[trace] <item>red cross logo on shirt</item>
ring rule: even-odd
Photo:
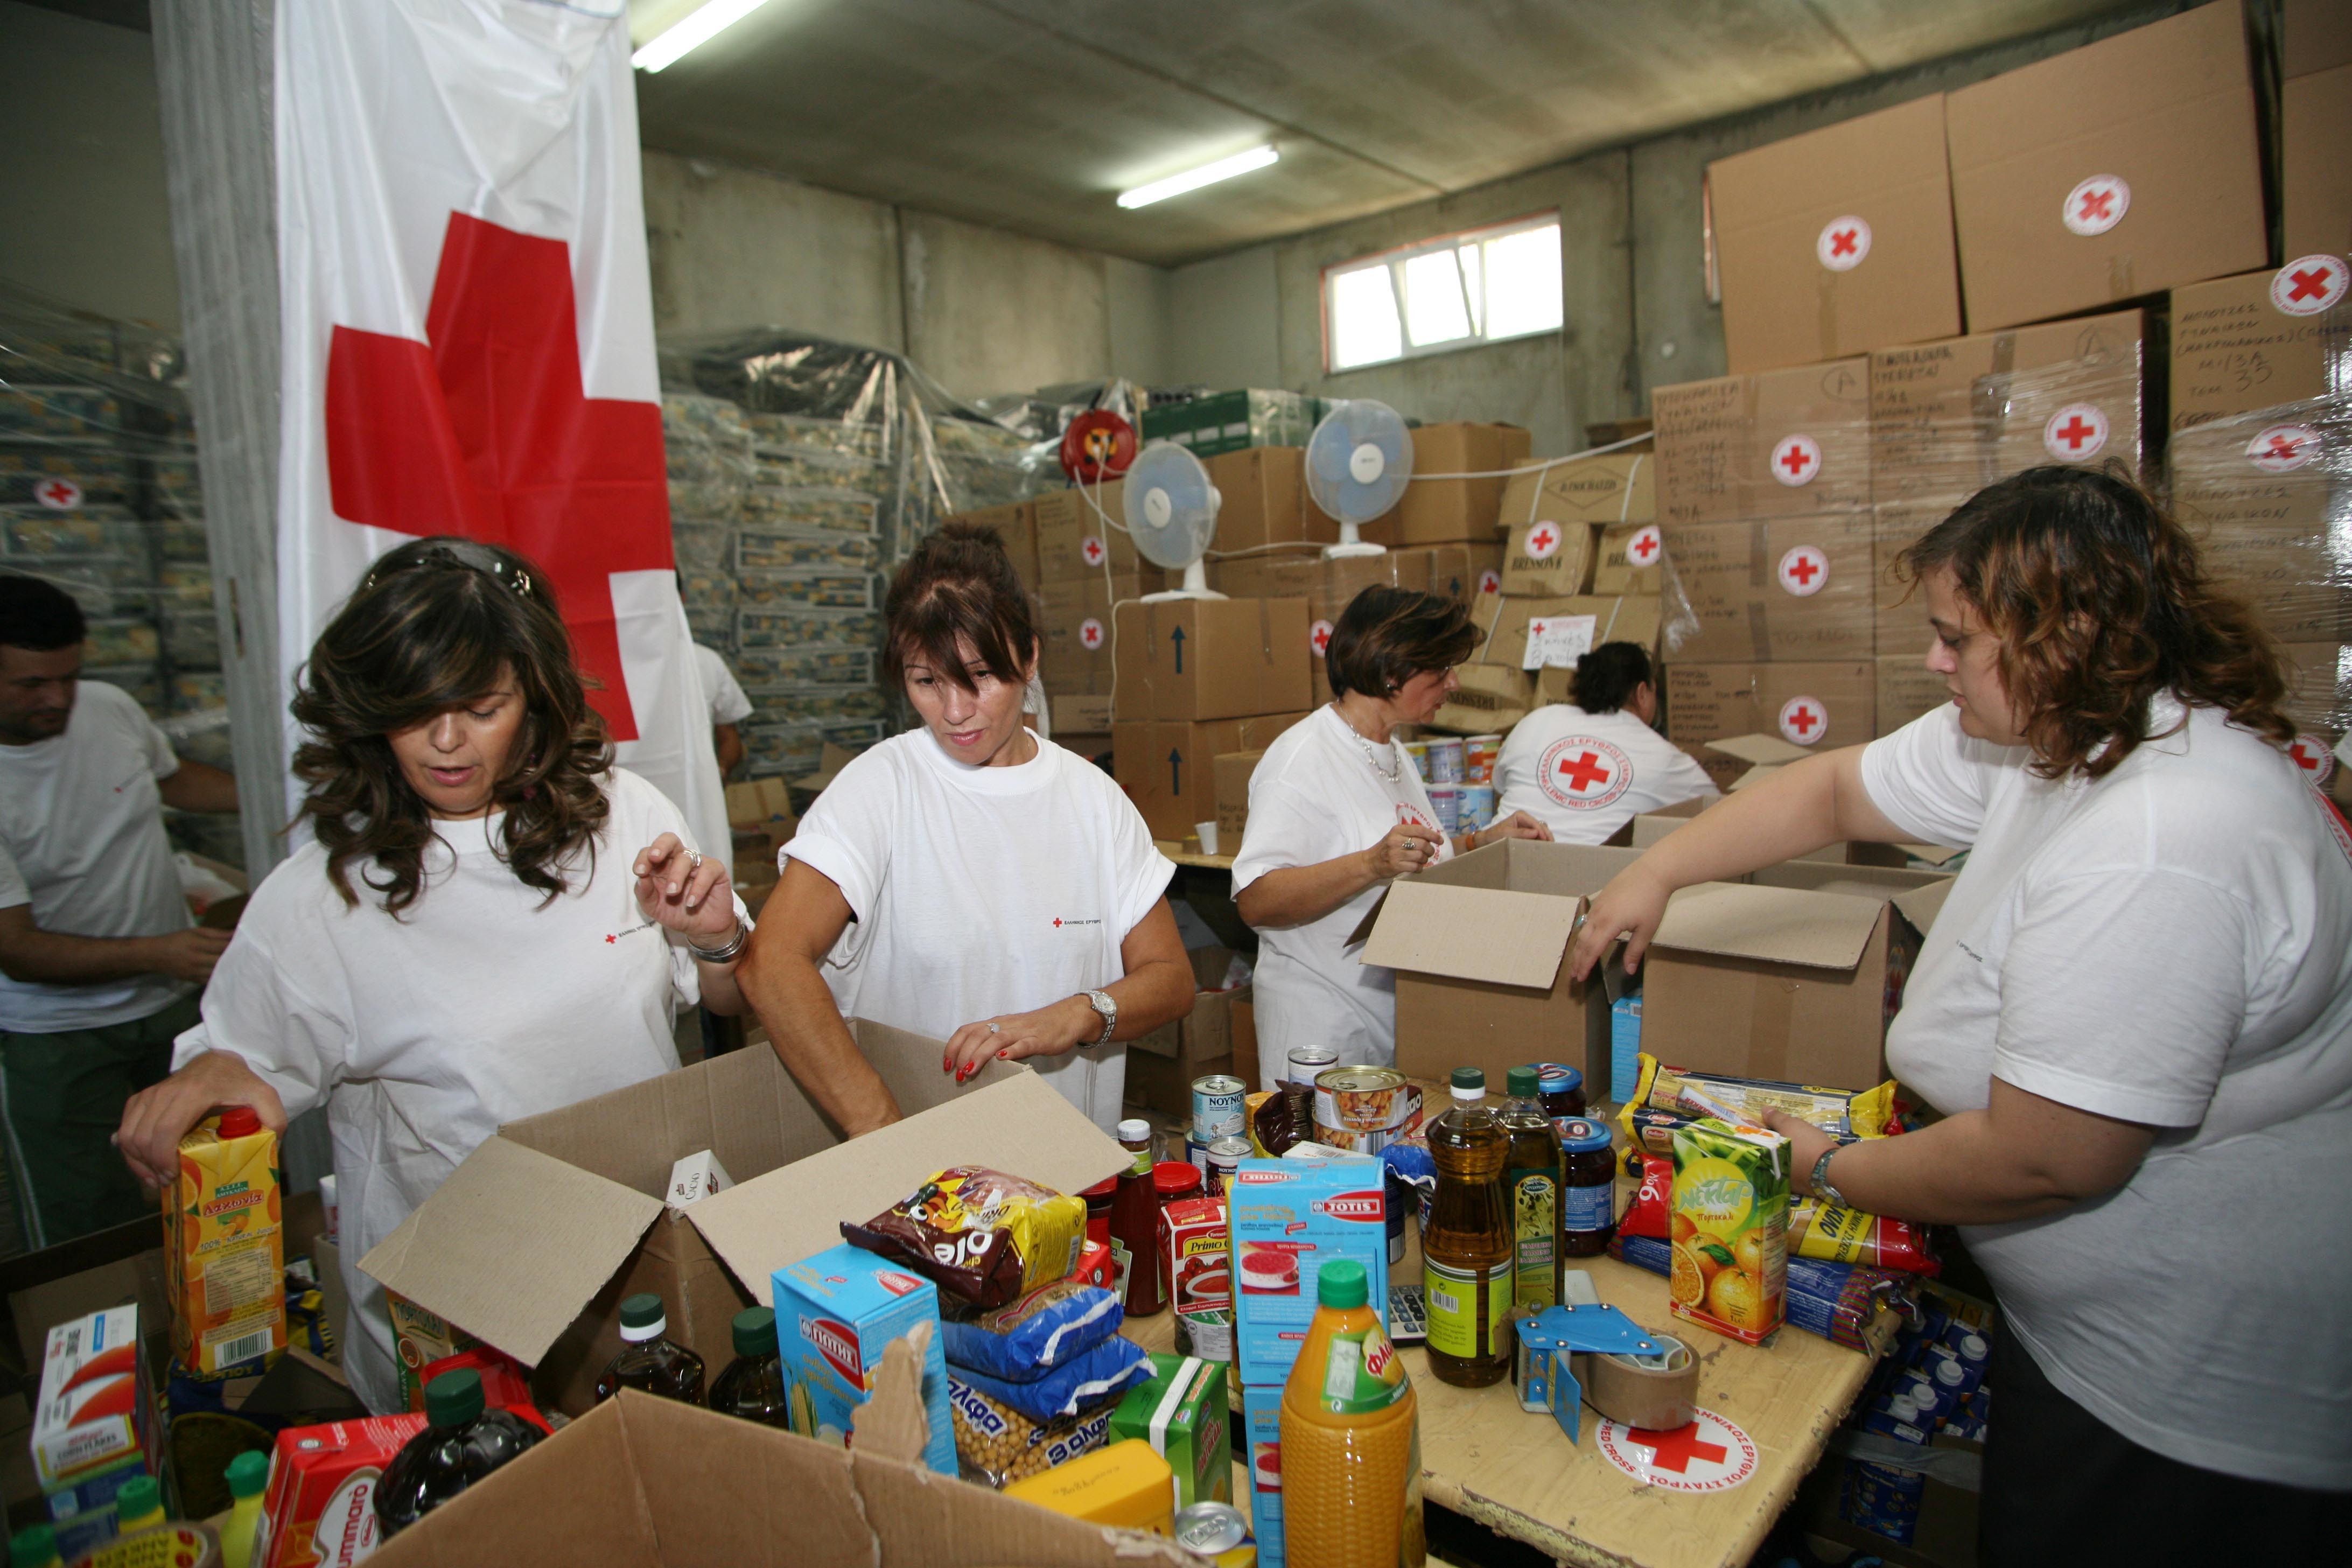
[[[2064,226],[2076,236],[2092,237],[2107,232],[2122,220],[2130,204],[2130,191],[2127,183],[2115,174],[2098,174],[2078,183],[2069,193],[2061,215]]]
[[[615,573],[674,569],[659,405],[584,396],[569,247],[453,212],[448,221],[423,342],[335,326],[328,367],[325,423],[332,510],[344,520],[409,535],[455,533],[516,549],[551,577],[583,671],[594,679],[588,696],[621,742],[639,736],[623,668],[609,577]]]
[[[78,484],[68,479],[58,478],[46,480],[34,490],[35,498],[41,506],[55,510],[69,510],[78,508],[83,498],[83,491]]]
[[[1608,779],[1612,771],[1598,765],[1598,759],[1592,752],[1585,751],[1573,760],[1560,762],[1557,771],[1570,780],[1570,788],[1580,793]]]
[[[1569,735],[1549,744],[1541,756],[1537,780],[1547,797],[1560,805],[1578,810],[1591,810],[1612,804],[1624,795],[1632,783],[1633,771],[1626,754],[1612,743],[1591,735]]]
[[[1773,477],[1784,486],[1794,487],[1809,484],[1819,471],[1822,455],[1818,445],[1810,436],[1796,434],[1783,438],[1773,449],[1771,462]]]
[[[1818,741],[1826,725],[1825,709],[1815,700],[1801,696],[1790,700],[1781,709],[1779,717],[1779,727],[1785,738],[1796,743],[1810,745]]]
[[[1081,543],[1081,552],[1086,563],[1091,566],[1102,564],[1108,554],[1107,545],[1099,536],[1090,534],[1084,537]]]
[[[1315,655],[1319,658],[1326,654],[1334,631],[1332,622],[1319,619],[1313,623],[1310,628],[1310,646]]]
[[[1057,930],[1062,927],[1063,921],[1061,918],[1057,917],[1052,921],[1052,925]]]
[[[1549,522],[1538,526],[1530,532],[1527,540],[1526,552],[1530,558],[1538,561],[1548,559],[1556,552],[1561,542],[1561,535],[1559,530]]]
[[[2270,473],[2287,473],[2305,466],[2318,457],[2321,447],[2317,433],[2308,426],[2284,423],[2260,431],[2248,445],[2247,457],[2255,468]]]
[[[2336,305],[2345,295],[2348,280],[2345,264],[2334,256],[2321,254],[2304,257],[2289,262],[2273,276],[2269,293],[2275,308],[2291,316],[2310,316],[2326,310]]]
[[[2307,775],[2315,785],[2324,784],[2332,772],[2335,757],[2326,742],[2315,737],[2305,735],[2296,738],[2288,748],[2288,755]]]
[[[2062,407],[2045,423],[2043,437],[2046,451],[2061,460],[2080,460],[2092,457],[2102,449],[2110,432],[2106,414],[2095,405],[2077,402]]]

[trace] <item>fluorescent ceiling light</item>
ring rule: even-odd
[[[1118,207],[1129,209],[1139,207],[1276,163],[1279,155],[1276,148],[1268,144],[1122,193],[1117,199]]]
[[[650,74],[658,72],[764,5],[767,0],[707,0],[703,5],[638,48],[632,57],[631,65]]]

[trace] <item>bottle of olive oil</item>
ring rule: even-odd
[[[1499,1117],[1508,1138],[1506,1181],[1514,1231],[1514,1304],[1539,1310],[1559,1303],[1563,1251],[1560,1243],[1561,1143],[1558,1131],[1538,1100],[1538,1069],[1531,1065],[1508,1068],[1507,1079],[1508,1097]]]
[[[1452,1108],[1432,1123],[1427,1137],[1438,1178],[1428,1227],[1423,1237],[1427,1359],[1437,1378],[1463,1387],[1488,1386],[1509,1374],[1515,1347],[1507,1321],[1514,1298],[1514,1235],[1505,1182],[1509,1139],[1494,1107],[1486,1101],[1483,1069],[1463,1067],[1451,1074]]]

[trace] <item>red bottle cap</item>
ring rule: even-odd
[[[249,1107],[237,1106],[226,1109],[221,1113],[218,1127],[219,1135],[224,1138],[235,1138],[251,1135],[261,1131],[261,1124],[257,1113]]]
[[[1158,1198],[1163,1203],[1181,1198],[1200,1191],[1202,1184],[1202,1175],[1199,1168],[1185,1161],[1164,1161],[1157,1163],[1154,1169],[1154,1181]]]
[[[1118,1178],[1113,1177],[1083,1190],[1080,1195],[1089,1200],[1108,1200],[1116,1196]]]

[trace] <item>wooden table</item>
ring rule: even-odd
[[[1178,866],[1200,869],[1230,871],[1235,858],[1230,854],[1211,856],[1184,848],[1182,840],[1155,840],[1156,847],[1162,855]]]

